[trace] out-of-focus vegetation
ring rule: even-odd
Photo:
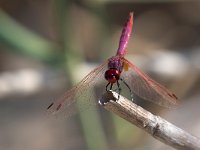
[[[24,0],[14,0],[12,1],[0,0],[0,113],[0,149],[30,150],[79,149],[100,150],[113,149],[165,149],[169,150],[170,148],[149,136],[141,130],[116,116],[107,112],[99,107],[87,110],[69,118],[49,116],[45,114],[46,108],[50,102],[79,81],[96,66],[108,58],[115,54],[122,27],[130,11],[134,11],[135,16],[133,33],[129,42],[128,49],[128,58],[145,72],[149,74],[154,79],[172,89],[180,97],[181,104],[176,110],[168,110],[142,101],[138,103],[153,112],[163,117],[191,133],[200,137],[200,122],[198,118],[200,102],[199,88],[200,40],[200,19],[199,15],[200,7],[200,2],[196,1],[178,1],[174,0],[156,1],[125,1],[121,0],[115,1],[84,1],[78,0],[74,1],[60,0],[44,1]]]

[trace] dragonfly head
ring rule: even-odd
[[[108,69],[105,73],[105,78],[108,82],[113,83],[114,83],[119,80],[120,76],[120,71],[114,68],[112,68]]]

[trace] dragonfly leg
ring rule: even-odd
[[[113,83],[108,82],[108,84],[106,86],[106,91],[112,90],[113,84]],[[108,89],[108,87],[110,84],[110,89]]]
[[[118,79],[117,81],[118,93],[118,100],[120,97],[121,90],[120,85]]]
[[[134,100],[133,97],[133,93],[130,87],[126,82],[126,81],[121,78],[119,79],[126,85],[130,92],[131,100],[133,101]]]
[[[112,91],[113,83],[111,83],[110,87],[110,91],[111,89]]]
[[[108,82],[108,84],[106,86],[106,91],[110,91],[108,89],[108,87],[110,84],[110,82]]]

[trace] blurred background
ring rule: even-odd
[[[200,65],[200,16],[200,1],[170,0],[161,1],[157,0],[132,0],[134,1],[126,0],[74,0],[69,1],[65,0],[0,0],[0,149],[9,150],[70,150],[78,149],[85,150],[132,149],[139,150],[143,149],[168,150],[172,148],[154,139],[142,130],[118,117],[108,112],[99,106],[90,110],[82,111],[71,117],[63,117],[46,115],[46,108],[53,100],[79,81],[94,68],[108,58],[115,54],[123,25],[130,11],[134,11],[135,18],[134,23],[133,33],[129,41],[127,58],[139,67],[157,81],[163,84],[176,93],[180,100],[181,104],[177,109],[168,109],[160,107],[144,101],[138,102],[144,107],[153,113],[162,116],[162,117],[196,136],[200,137],[200,122],[199,118],[200,110],[200,83],[199,77]]]

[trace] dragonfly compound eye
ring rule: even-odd
[[[115,83],[118,79],[119,81],[120,76],[120,72],[116,69],[110,69],[106,71],[105,74],[105,78],[108,82],[113,83]]]

